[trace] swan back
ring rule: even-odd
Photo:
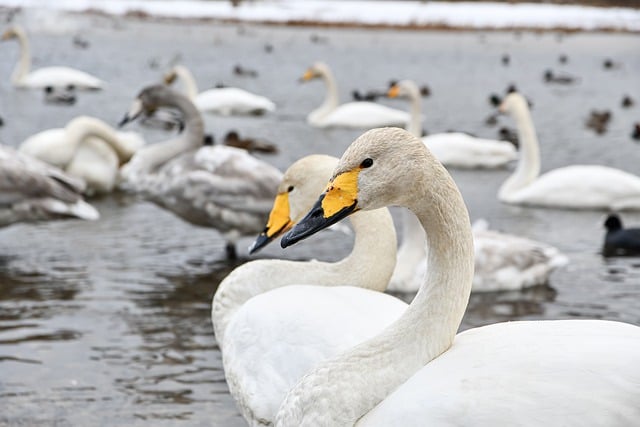
[[[69,217],[74,217],[90,220],[99,219],[99,213],[90,205],[83,201],[81,194],[85,187],[82,181],[65,174],[60,170],[16,151],[8,147],[0,147],[0,198],[2,207],[0,209],[0,226],[4,226],[21,221],[33,221]]]

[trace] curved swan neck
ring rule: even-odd
[[[314,110],[309,116],[310,121],[320,120],[337,108],[339,104],[339,98],[337,86],[333,74],[329,68],[327,67],[321,70],[321,75],[326,87],[326,94],[325,99],[321,106]]]
[[[187,95],[192,101],[197,97],[198,93],[198,88],[195,79],[193,75],[186,67],[182,66],[175,66],[174,71],[179,78],[183,81]]]
[[[406,130],[413,134],[413,135],[421,139],[422,133],[422,117],[421,119],[422,111],[422,99],[417,86],[412,82],[404,87],[407,91],[410,102],[410,120],[407,126]]]
[[[20,50],[20,57],[18,62],[16,65],[12,74],[12,82],[15,84],[19,83],[22,78],[28,74],[31,68],[30,45],[26,33],[20,28],[15,28],[14,31],[18,39],[19,46]]]
[[[152,171],[178,155],[186,151],[196,149],[202,146],[204,138],[204,124],[201,115],[194,105],[187,97],[171,92],[171,96],[162,100],[158,107],[166,107],[178,109],[182,114],[185,126],[183,132],[176,138],[150,145],[138,151],[130,163],[130,167],[135,170]]]
[[[66,127],[68,142],[76,148],[89,137],[94,136],[106,142],[115,152],[120,162],[126,161],[131,157],[131,153],[123,146],[119,140],[115,130],[101,120],[90,117],[77,117],[68,123]]]
[[[540,175],[540,156],[539,145],[536,133],[530,112],[524,100],[516,106],[511,113],[516,122],[520,144],[520,159],[515,171],[505,182],[500,189],[500,196],[508,197],[508,195],[534,181]]]
[[[395,266],[396,254],[396,237],[392,219],[387,208],[366,212],[359,212],[351,217],[355,238],[353,250],[347,257],[337,263],[278,260],[257,260],[238,267],[223,280],[215,294],[212,306],[212,317],[217,341],[222,342],[227,325],[239,308],[252,297],[280,287],[298,284],[328,286],[351,285],[378,291],[384,291]]]
[[[425,282],[403,316],[378,336],[356,347],[344,355],[323,364],[307,376],[290,391],[278,414],[276,426],[308,425],[352,425],[416,372],[450,347],[465,311],[471,289],[473,274],[473,242],[467,210],[460,194],[451,178],[441,165],[430,159],[429,172],[423,171],[424,167],[412,169],[417,184],[410,194],[411,198],[398,203],[411,209],[420,220],[428,237],[428,266]]]

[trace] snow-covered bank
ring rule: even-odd
[[[190,18],[269,23],[283,23],[353,25],[429,27],[441,28],[504,29],[520,28],[525,29],[608,30],[640,32],[640,10],[625,8],[605,8],[543,4],[462,3],[404,1],[307,1],[285,0],[245,1],[235,8],[228,1],[164,0],[0,0],[0,6],[59,10],[76,12],[93,11],[115,15],[138,13],[156,17],[171,18]]]

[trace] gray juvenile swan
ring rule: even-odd
[[[95,220],[99,218],[99,213],[90,205],[83,201],[81,193],[84,189],[84,183],[79,179],[69,176],[59,169],[23,154],[17,152],[12,148],[0,145],[0,228],[19,222],[31,222],[54,219],[69,218],[78,218],[88,220]]]
[[[282,173],[274,167],[253,157],[243,150],[225,146],[202,146],[204,139],[204,127],[201,115],[189,99],[162,85],[154,85],[143,89],[133,103],[130,110],[120,124],[125,124],[141,115],[162,107],[178,109],[182,114],[184,121],[184,131],[173,139],[147,146],[139,150],[121,170],[124,187],[143,195],[160,206],[171,211],[193,225],[217,228],[225,239],[228,258],[236,257],[235,242],[241,235],[256,234],[261,231],[269,213]]]
[[[357,139],[343,155],[328,186],[307,216],[283,237],[282,245],[286,247],[358,211],[396,205],[408,208],[420,219],[428,239],[428,266],[423,285],[403,315],[377,336],[328,361],[322,362],[290,390],[277,414],[275,426],[426,426],[571,425],[626,426],[635,424],[640,416],[640,327],[618,322],[594,320],[527,321],[499,323],[456,334],[467,305],[473,278],[473,239],[466,206],[452,178],[418,138],[402,129],[373,129]]]

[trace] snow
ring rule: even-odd
[[[536,29],[599,30],[640,31],[640,10],[625,8],[603,8],[579,6],[523,3],[519,4],[497,3],[461,3],[406,1],[316,1],[284,0],[244,1],[235,9],[228,1],[166,0],[0,0],[0,6],[30,8],[77,12],[91,10],[114,15],[122,15],[132,12],[141,12],[151,16],[177,18],[198,18],[269,23],[284,23],[294,21],[300,23],[352,24],[395,26],[437,27],[441,26],[480,29],[506,29],[517,28]]]

